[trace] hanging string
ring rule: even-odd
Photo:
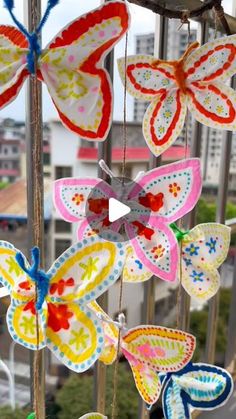
[[[33,153],[34,153],[34,159],[35,165],[34,169],[35,187],[35,243],[39,244],[41,239],[41,216],[42,218],[41,209],[41,203],[42,195],[41,190],[40,167],[41,155],[42,147],[40,139],[41,135],[41,129],[39,120],[37,118],[35,126],[35,141]],[[36,419],[40,419],[40,414],[39,379],[40,362],[39,339],[39,317],[38,310],[36,310],[36,336],[37,346],[36,353],[34,359],[34,408],[36,415]],[[36,111],[35,114],[39,116],[40,112],[39,93],[37,84],[39,83],[35,77],[34,79],[34,90],[33,99],[35,104],[35,108],[33,107]],[[38,285],[36,281],[35,287],[36,303],[38,300]],[[35,55],[35,69],[37,65],[37,58]]]
[[[179,221],[180,230],[177,226],[175,226],[178,231],[176,235],[179,242],[180,253],[179,264],[179,283],[177,292],[176,303],[176,328],[179,329],[181,321],[181,300],[182,278],[182,255],[183,241],[184,235],[189,232],[183,232],[183,217]],[[190,120],[188,107],[186,111],[185,121],[185,125],[184,146],[184,160],[186,160],[188,153],[188,129],[190,124]],[[180,27],[185,23],[188,25],[188,48],[191,43],[191,31],[189,17],[189,11],[184,11],[182,16],[181,23],[182,23]]]
[[[187,24],[188,30],[188,42],[189,44],[190,34],[191,36],[190,27],[190,19],[189,21],[190,12],[189,10],[185,10],[182,12],[182,16],[180,22],[181,20],[181,23],[177,30],[180,30],[184,24]]]
[[[113,391],[112,408],[112,412],[111,419],[116,419],[117,413],[117,399],[118,379],[119,358],[119,357],[121,345],[122,332],[122,328],[119,328],[118,331],[117,352],[117,354],[114,366],[113,385]],[[120,316],[122,309],[123,286],[123,275],[121,275],[120,282],[119,301],[118,308],[118,312]]]
[[[126,104],[127,100],[127,74],[126,70],[127,66],[128,44],[128,32],[126,32],[125,39],[125,57],[124,62],[125,68],[124,87],[123,107],[123,156],[122,173],[123,183],[124,183],[126,171],[126,161],[127,141],[127,108]]]

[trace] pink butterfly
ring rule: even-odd
[[[114,190],[105,182],[97,178],[85,178],[81,179],[71,178],[60,179],[54,182],[54,200],[55,206],[64,220],[71,222],[79,222],[78,233],[79,241],[82,237],[101,233],[110,229],[119,232],[123,223],[126,236],[133,248],[138,259],[146,266],[147,270],[167,281],[175,281],[177,273],[178,259],[178,245],[174,234],[168,224],[182,217],[194,207],[199,197],[201,189],[200,159],[188,159],[182,161],[154,169],[141,176],[138,182],[126,184],[125,193],[122,197],[122,202],[127,202],[132,209],[130,213],[110,224],[108,215],[109,199],[114,198],[121,201],[118,187]],[[93,191],[91,199],[91,191]]]
[[[110,128],[112,115],[112,90],[110,78],[104,67],[104,60],[109,52],[127,31],[129,24],[129,14],[125,2],[117,1],[111,1],[74,20],[61,31],[38,56],[36,77],[46,83],[50,95],[58,111],[60,118],[66,127],[88,140],[97,140],[101,141],[105,139]],[[15,27],[0,25],[0,109],[15,99],[19,92],[25,79],[30,75],[29,56],[32,52],[29,48],[28,33],[24,34]],[[17,21],[19,27],[23,26]]]
[[[199,44],[196,42],[190,45],[183,56],[177,61],[166,61],[156,59],[152,56],[138,55],[128,57],[126,70],[124,57],[117,61],[121,78],[124,83],[126,71],[128,92],[136,98],[142,100],[151,101],[143,120],[143,131],[146,142],[153,154],[157,156],[164,152],[176,139],[180,134],[183,128],[187,108],[197,120],[206,125],[213,128],[236,130],[236,92],[224,82],[236,72],[236,34],[212,41],[199,48]]]

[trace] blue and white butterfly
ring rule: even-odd
[[[190,363],[181,370],[161,377],[163,381],[163,393],[162,398],[164,417],[166,419],[191,419],[191,412],[193,409],[206,410],[212,410],[225,404],[231,395],[234,387],[233,381],[231,375],[224,369],[212,365],[201,363]]]

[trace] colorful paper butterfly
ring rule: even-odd
[[[65,27],[50,43],[42,52],[37,41],[40,31],[36,32],[36,41],[35,50],[29,49],[31,41],[30,34],[23,28],[24,34],[15,27],[0,25],[0,108],[6,106],[17,96],[24,81],[32,71],[30,61],[35,52],[38,56],[37,67],[37,77],[46,83],[49,92],[61,118],[66,127],[88,140],[104,140],[110,128],[112,113],[112,90],[110,78],[104,67],[104,60],[109,52],[127,31],[129,24],[129,14],[125,2],[117,1],[111,1],[78,18]],[[22,28],[21,24],[16,20],[14,20],[18,27]]]
[[[201,189],[201,182],[200,165],[198,159],[188,159],[183,161],[164,166],[150,171],[140,177],[138,182],[127,184],[125,190],[121,189],[123,195],[121,200],[118,189],[113,190],[110,185],[100,179],[94,178],[66,178],[55,181],[54,186],[54,203],[63,219],[70,222],[80,222],[78,232],[78,240],[87,235],[98,234],[109,228],[118,231],[123,223],[127,236],[139,260],[150,271],[167,281],[175,281],[177,273],[178,261],[178,246],[175,236],[168,225],[172,221],[180,218],[192,209],[197,202]],[[109,198],[114,198],[128,203],[132,210],[128,215],[111,224],[108,219]],[[93,199],[89,197],[92,190]]]
[[[39,319],[39,350],[46,345],[54,354],[60,360],[69,368],[77,372],[81,372],[89,368],[101,354],[104,338],[101,322],[89,307],[88,304],[108,289],[118,278],[123,270],[124,258],[125,253],[120,243],[99,240],[94,236],[67,249],[53,264],[47,273],[39,271],[36,264],[30,269],[25,257],[11,244],[3,241],[0,242],[0,282],[7,287],[11,296],[11,303],[7,313],[7,320],[9,332],[14,340],[30,349],[37,350],[36,321],[36,308],[38,309]],[[36,302],[35,283],[27,273],[32,269],[37,278],[40,274],[44,279],[43,283],[47,284],[43,290],[37,281],[38,297]],[[21,264],[16,263],[21,258]]]
[[[128,92],[136,98],[151,102],[144,116],[143,123],[143,131],[146,142],[153,154],[157,156],[164,153],[182,132],[187,108],[197,120],[206,125],[213,128],[236,130],[236,94],[234,90],[225,84],[225,80],[232,76],[236,71],[236,34],[212,41],[198,48],[199,44],[196,42],[190,45],[183,56],[177,61],[165,61],[156,59],[152,56],[138,55],[128,57],[125,70],[125,58],[118,60],[118,65],[121,78],[124,83],[126,71],[127,87]]]
[[[169,374],[164,382],[164,387],[162,399],[163,401],[163,409],[165,419],[191,419],[191,408],[202,410],[212,410],[225,404],[231,395],[234,388],[234,384],[232,378],[228,372],[221,368],[211,365],[200,363],[194,364],[190,363],[180,371]]]
[[[190,296],[202,302],[206,301],[216,294],[220,286],[220,275],[217,269],[224,261],[226,259],[230,243],[230,228],[224,225],[216,223],[207,223],[198,225],[191,230],[188,234],[183,237],[182,244],[182,254],[181,279],[182,285]]]
[[[94,412],[86,414],[79,418],[80,419],[107,419],[107,416],[105,416],[96,412]]]
[[[141,396],[146,403],[151,404],[155,403],[160,396],[161,388],[161,382],[157,372],[172,372],[180,370],[184,366],[191,360],[195,347],[195,338],[190,334],[178,330],[170,329],[158,326],[143,325],[133,328],[122,334],[121,343],[121,351],[129,363],[132,370],[136,386]],[[104,319],[103,324],[105,336],[105,345],[100,360],[107,365],[113,363],[117,355],[118,329],[115,324],[107,323],[111,320],[95,302],[90,305],[93,308],[95,313],[102,313]]]

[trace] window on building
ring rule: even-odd
[[[56,220],[55,223],[55,232],[58,233],[70,233],[72,230],[72,224],[64,221],[65,220]]]
[[[57,239],[55,241],[55,258],[58,258],[67,248],[71,246],[71,240]]]
[[[12,146],[12,152],[13,154],[17,154],[18,152],[18,147],[16,146]]]
[[[70,166],[56,166],[55,169],[55,179],[59,179],[65,177],[71,177],[72,175],[72,167]]]
[[[49,165],[50,163],[50,154],[48,153],[43,153],[43,164],[45,165]]]
[[[4,162],[3,164],[3,168],[6,169],[10,168],[8,166],[8,162]]]
[[[19,162],[17,161],[12,161],[12,169],[18,169],[19,167]]]
[[[8,148],[4,148],[4,154],[8,154]]]

